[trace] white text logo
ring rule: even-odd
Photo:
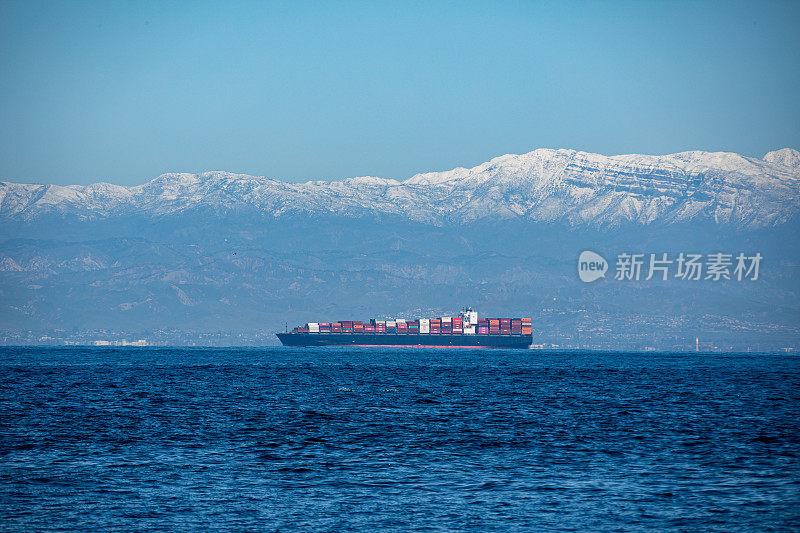
[[[605,273],[608,269],[608,263],[602,256],[592,251],[586,250],[580,254],[578,262],[578,273],[581,281],[588,283],[605,276]]]

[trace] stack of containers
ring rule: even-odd
[[[521,321],[521,333],[524,335],[530,335],[532,332],[532,327],[531,318],[522,318]]]
[[[441,334],[452,334],[452,321],[451,317],[442,317],[441,320]]]
[[[414,334],[436,334],[499,335],[532,335],[532,318],[482,318],[473,320],[461,317],[443,317],[435,319],[420,319],[408,321],[404,319],[388,320],[378,320],[372,319],[369,324],[359,321],[345,321],[330,323],[307,323],[303,326],[299,326],[292,331],[300,333],[387,333]]]

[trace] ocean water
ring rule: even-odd
[[[794,355],[557,353],[530,351],[287,349],[0,348],[0,531],[328,530],[751,531],[800,530],[800,357]]]

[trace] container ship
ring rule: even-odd
[[[457,317],[447,317],[407,320],[403,319],[358,321],[349,321],[310,323],[276,335],[284,346],[317,346],[400,347],[452,348],[500,348],[527,349],[532,343],[531,318],[478,318],[478,313],[468,308]]]

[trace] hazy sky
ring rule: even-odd
[[[573,148],[606,154],[637,152],[659,154],[693,149],[733,151],[759,157],[769,150],[789,146],[800,149],[800,2],[451,2],[278,3],[188,2],[0,2],[0,180],[66,183],[105,181],[126,185],[142,183],[164,172],[224,170],[295,180],[371,175],[404,179],[417,172],[471,166],[501,154],[526,152],[538,147]]]

